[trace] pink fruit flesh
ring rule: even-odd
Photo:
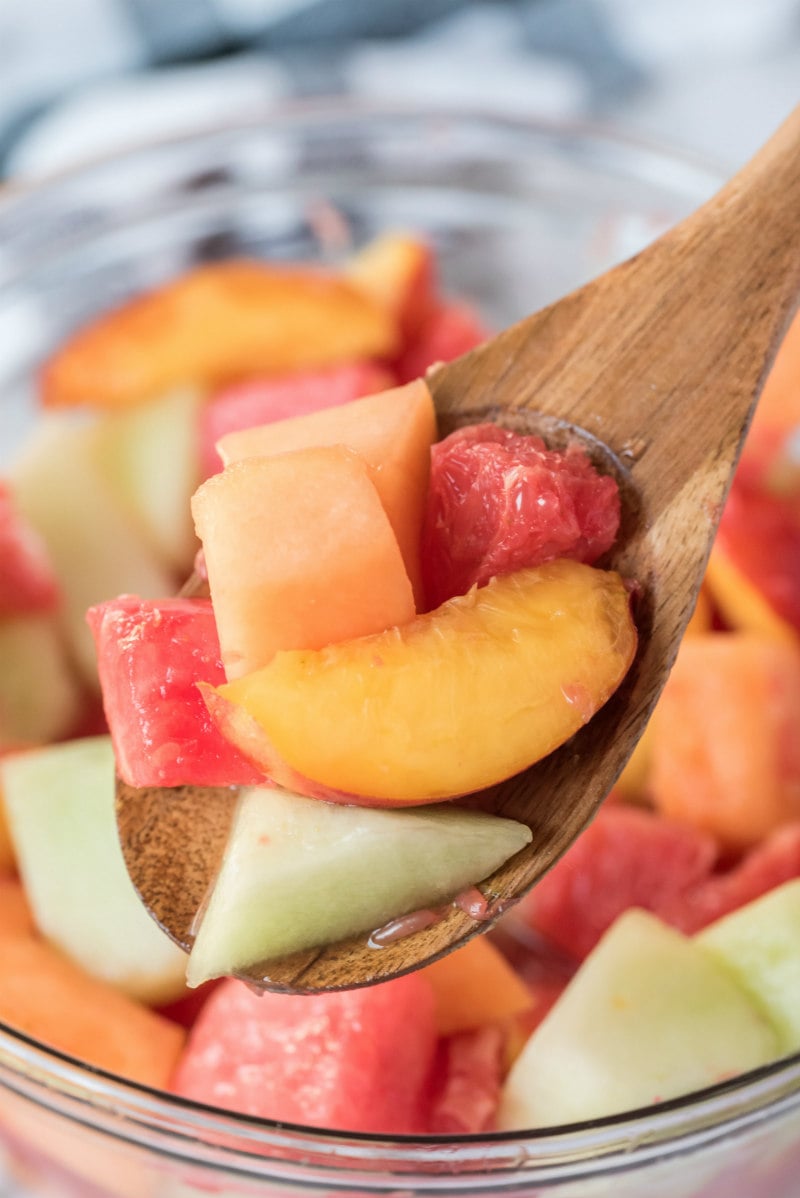
[[[426,1131],[426,1101],[436,1048],[433,992],[428,982],[417,973],[366,989],[310,995],[255,994],[239,981],[224,980],[209,997],[198,1018],[171,1086],[182,1097],[263,1118],[344,1131],[410,1134]]]
[[[600,475],[578,445],[561,452],[547,450],[541,438],[522,436],[490,423],[462,428],[433,447],[430,489],[422,543],[423,573],[427,607],[434,608],[455,595],[466,593],[474,585],[483,585],[494,576],[564,557],[592,564],[613,545],[619,527],[620,502],[617,484],[611,477]]]
[[[322,370],[278,377],[254,379],[228,387],[213,397],[201,410],[199,432],[201,471],[203,479],[220,470],[223,465],[214,445],[225,434],[343,404],[361,397],[379,392],[391,386],[394,379],[385,368],[370,362],[354,362]]]
[[[8,486],[0,483],[0,617],[53,610],[59,601],[59,586],[43,542],[15,508],[12,494]]]
[[[219,732],[198,690],[198,682],[220,685],[225,679],[210,600],[193,599],[142,600],[134,596],[123,596],[91,608],[86,616],[95,638],[105,709],[120,776],[131,786],[224,785],[250,785],[264,779]]]

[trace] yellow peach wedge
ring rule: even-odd
[[[375,805],[416,804],[451,798],[497,783],[544,757],[578,731],[617,688],[632,661],[637,641],[626,587],[620,576],[565,559],[503,576],[397,628],[313,651],[279,651],[268,666],[217,688],[203,688],[209,710],[225,734],[280,785],[290,782],[312,796]]]
[[[796,646],[798,642],[797,632],[777,614],[755,585],[747,579],[734,563],[719,541],[713,547],[707,567],[706,584],[713,601],[726,623],[734,630],[759,634],[783,644]]]
[[[42,399],[46,406],[96,405],[115,409],[143,402],[186,383],[207,388],[249,375],[289,373],[356,359],[389,356],[398,349],[398,325],[391,312],[345,278],[310,268],[282,268],[256,261],[234,260],[200,267],[109,312],[75,334],[45,365],[41,378]]]

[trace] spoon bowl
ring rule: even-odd
[[[620,480],[623,496],[623,525],[611,565],[638,585],[635,612],[640,648],[622,687],[574,738],[530,769],[469,799],[471,804],[526,823],[533,831],[531,844],[480,885],[490,918],[478,921],[454,904],[429,926],[377,949],[363,936],[247,968],[245,981],[266,989],[304,993],[372,984],[420,967],[483,931],[550,868],[595,814],[636,745],[668,675],[698,591],[730,481],[764,378],[797,300],[800,276],[800,117],[798,108],[752,161],[708,203],[638,255],[428,376],[443,435],[462,424],[491,419],[522,431],[539,431],[551,446],[578,435]],[[119,782],[116,815],[130,878],[155,919],[184,949],[191,949],[194,925],[222,859],[235,804],[230,788],[137,790]]]

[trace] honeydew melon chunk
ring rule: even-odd
[[[151,1003],[167,1002],[183,993],[186,958],[147,914],[127,874],[117,836],[114,808],[114,761],[110,738],[101,735],[6,756],[0,763],[0,775],[9,827],[16,851],[18,867],[40,932],[85,971],[139,1000]]]
[[[40,419],[16,460],[9,482],[20,511],[44,539],[62,589],[62,622],[72,655],[86,682],[97,689],[95,644],[84,618],[89,606],[127,591],[151,599],[175,592],[173,577],[156,558],[124,510],[120,507],[96,466],[93,425],[55,414]]]
[[[195,390],[179,389],[148,402],[100,414],[94,427],[94,445],[99,472],[156,555],[169,568],[188,574],[197,546],[192,521],[189,501],[200,480],[198,454],[198,425],[201,396]]]
[[[619,918],[588,957],[543,1022],[535,1030],[511,1070],[504,1087],[498,1117],[499,1130],[515,1130],[589,1120],[639,1108],[703,1088],[763,1064],[779,1055],[778,1039],[768,1020],[725,968],[696,943],[644,911],[632,909]]]
[[[82,697],[81,690],[68,657],[63,637],[52,615],[25,615],[0,620],[0,750],[26,743],[41,743],[65,736],[76,723],[81,713]]]
[[[695,937],[696,941],[725,967],[768,1017],[778,1032],[780,1052],[787,1053],[800,1049],[800,878],[784,884],[710,925]]]
[[[465,887],[480,881],[530,841],[530,829],[516,821],[451,806],[416,807],[409,811],[330,804],[276,789],[255,787],[241,793],[224,859],[190,954],[186,980],[191,986],[272,958],[376,929],[396,917],[453,899]]]

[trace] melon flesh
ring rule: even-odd
[[[218,442],[217,447],[225,465],[252,456],[264,456],[315,446],[343,444],[363,457],[395,534],[417,597],[420,602],[420,542],[430,472],[431,448],[436,436],[436,418],[431,395],[424,381],[419,379],[407,385],[317,412],[230,433]]]
[[[12,491],[21,513],[44,540],[60,583],[63,599],[61,618],[70,649],[86,683],[97,688],[96,657],[92,636],[85,622],[85,611],[93,604],[128,591],[152,598],[172,593],[176,587],[171,574],[156,557],[122,507],[117,502],[98,469],[93,442],[94,428],[52,415],[39,421],[34,433],[16,461],[11,478]]]
[[[46,938],[89,973],[143,1001],[164,1002],[182,993],[186,957],[148,916],[128,876],[119,844],[114,813],[114,758],[109,737],[101,736],[30,750],[4,758],[0,767],[5,804],[19,868],[38,928]]]
[[[191,496],[199,481],[198,423],[202,396],[190,389],[179,389],[148,402],[100,415],[94,427],[94,445],[99,472],[146,542],[166,568],[188,575],[197,548],[189,506]]]
[[[48,944],[26,934],[0,934],[0,956],[3,966],[0,976],[0,1022],[82,1062],[155,1089],[165,1089],[176,1066],[185,1038],[184,1029],[88,974]]]
[[[403,812],[323,803],[275,789],[253,788],[242,795],[221,869],[190,955],[187,979],[192,986],[279,956],[376,929],[396,917],[452,899],[459,891],[487,876],[531,840],[529,828],[515,821],[457,808],[419,808]]]
[[[710,952],[762,1009],[777,1029],[782,1053],[800,1050],[800,878],[785,884],[711,925],[695,937],[697,943]]]
[[[0,750],[24,744],[41,743],[67,735],[80,719],[84,697],[68,655],[64,639],[53,616],[48,614],[30,614],[0,620]]]
[[[204,693],[212,715],[227,736],[279,783],[278,769],[294,771],[294,788],[304,793],[367,803],[428,803],[474,791],[512,776],[553,750],[580,729],[617,687],[629,667],[637,643],[627,591],[620,576],[566,559],[497,578],[400,628],[335,644],[317,652],[308,649],[278,653],[269,666]]]
[[[306,449],[270,457],[242,459],[205,482],[194,495],[192,505],[197,531],[202,541],[226,677],[235,679],[267,664],[280,649],[314,648],[410,622],[415,613],[413,594],[396,539],[362,458],[342,446]]]
[[[595,1119],[646,1106],[713,1085],[776,1058],[780,1048],[773,1028],[733,977],[700,946],[641,910],[632,909],[618,920],[586,961],[533,1035],[512,1068],[505,1085],[498,1118],[499,1130],[518,1130]]]

